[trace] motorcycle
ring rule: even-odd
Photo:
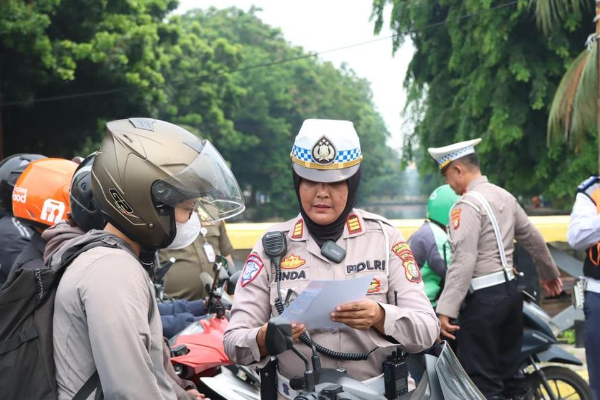
[[[407,393],[398,392],[392,393],[386,388],[386,396],[355,379],[343,369],[336,369],[320,368],[320,357],[313,346],[311,361],[302,353],[294,347],[291,324],[284,317],[275,317],[269,321],[265,338],[267,353],[272,357],[291,349],[305,364],[305,371],[303,377],[295,377],[290,380],[290,386],[299,393],[293,400],[436,400],[448,399],[459,400],[485,400],[485,398],[472,382],[464,371],[448,344],[444,341],[436,345],[424,358],[425,370],[423,376],[416,389]],[[385,381],[394,381],[393,377],[386,374]],[[394,387],[401,388],[402,384]]]
[[[201,280],[205,285],[209,295],[205,303],[206,314],[199,320],[189,325],[183,330],[169,340],[172,354],[171,361],[177,374],[182,378],[193,381],[201,392],[214,399],[220,398],[227,399],[260,399],[258,392],[259,378],[252,368],[234,365],[224,352],[223,336],[228,324],[228,311],[231,307],[233,301],[230,295],[239,277],[239,272],[232,273],[227,266],[227,260],[221,256],[217,256],[213,268],[213,278],[205,272],[201,274]],[[243,393],[242,397],[235,397],[231,394],[236,392]]]
[[[532,391],[532,400],[552,400],[571,399],[592,400],[589,386],[587,382],[575,372],[564,365],[574,365],[581,366],[582,362],[575,356],[558,346],[557,333],[559,329],[552,321],[550,316],[536,304],[535,298],[524,291],[523,315],[524,327],[523,342],[521,352],[521,369],[527,378],[528,384]],[[540,363],[554,363],[551,365],[540,366]]]

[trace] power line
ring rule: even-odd
[[[271,67],[291,62],[310,58],[329,53],[367,45],[381,41],[422,31],[458,22],[494,11],[512,6],[518,4],[518,0],[514,0],[488,9],[473,13],[460,16],[456,18],[429,24],[400,33],[374,39],[319,52],[310,52],[300,56],[283,59],[267,63],[253,65],[236,69],[218,71],[215,75],[221,75],[227,73],[233,73],[246,71],[256,69]],[[85,92],[73,94],[47,97],[31,100],[25,100],[11,101],[0,103],[0,107],[31,104],[64,100],[77,98],[97,96],[142,89],[138,87],[122,87],[101,91]],[[184,81],[175,79],[170,83],[180,83]]]

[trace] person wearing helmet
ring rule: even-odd
[[[382,363],[397,345],[409,352],[417,352],[430,348],[439,334],[439,323],[423,289],[421,275],[409,247],[398,230],[382,217],[354,208],[360,183],[362,155],[358,136],[351,121],[311,119],[304,121],[291,152],[293,180],[300,212],[298,217],[270,228],[269,232],[283,231],[288,250],[282,255],[278,274],[274,262],[267,257],[261,240],[257,243],[248,257],[238,284],[228,327],[224,335],[225,351],[234,362],[245,365],[264,365],[268,360],[265,341],[267,322],[273,316],[279,315],[283,308],[281,298],[288,299],[302,292],[312,280],[341,280],[373,274],[365,299],[353,303],[332,305],[331,320],[346,325],[348,329],[311,330],[312,340],[327,352],[362,353],[372,351],[364,360],[348,362],[338,357],[349,358],[352,354],[330,356],[321,353],[321,365],[326,368],[346,368],[351,375],[360,380],[370,380],[369,385],[382,393],[384,384],[382,375]],[[279,363],[277,391],[279,398],[294,398],[296,392],[290,388],[289,379],[303,374],[304,365],[291,350],[277,356]],[[301,324],[292,324],[294,340],[308,328]],[[296,347],[309,358],[312,354],[310,347],[296,342]],[[342,260],[326,250],[332,247],[338,255],[346,253]]]
[[[29,242],[34,232],[32,227],[28,224],[15,218],[12,211],[12,194],[16,181],[31,161],[45,157],[41,155],[33,154],[17,154],[4,159],[0,164],[0,276],[0,286],[2,286],[8,277],[12,266],[17,257]]]
[[[451,251],[448,241],[447,226],[451,207],[459,198],[448,185],[442,185],[432,192],[427,203],[427,219],[424,223],[409,239],[409,244],[422,274],[426,294],[435,309],[447,268],[450,261]]]
[[[24,248],[11,267],[11,275],[20,268],[31,269],[40,269],[44,267],[43,255],[49,238],[41,236],[48,228],[66,219],[70,210],[69,197],[70,181],[78,165],[70,160],[55,158],[45,158],[32,161],[26,168],[17,180],[13,192],[12,201],[14,217],[32,226],[34,232],[29,243]]]
[[[531,397],[530,389],[525,376],[520,372],[521,348],[523,333],[523,296],[518,287],[513,267],[514,242],[519,242],[528,250],[539,269],[543,287],[549,295],[559,295],[563,289],[559,271],[540,232],[532,224],[514,196],[504,189],[491,183],[482,173],[475,147],[482,141],[478,138],[428,150],[446,181],[455,192],[462,196],[451,209],[448,231],[453,253],[436,310],[440,319],[442,336],[457,340],[457,356],[468,375],[488,400],[513,399],[527,399]]]
[[[72,178],[69,198],[70,202],[70,212],[67,219],[45,230],[41,237],[47,241],[44,253],[44,262],[47,263],[56,254],[61,256],[70,249],[69,242],[93,229],[100,230],[105,227],[106,221],[100,210],[96,205],[92,195],[91,178],[91,170],[96,153],[92,153],[84,159],[79,160],[80,164],[77,168]],[[164,366],[179,400],[191,400],[202,397],[193,382],[179,378],[173,368],[170,359],[168,340],[163,340]],[[164,325],[163,313],[161,309],[161,319]]]
[[[244,201],[236,181],[220,155],[210,143],[175,125],[162,121],[144,118],[133,118],[106,123],[106,135],[91,168],[92,198],[107,222],[103,231],[92,230],[68,243],[73,247],[103,238],[116,246],[98,246],[84,252],[75,258],[66,270],[57,289],[53,322],[54,356],[59,399],[70,399],[96,372],[105,398],[150,399],[176,399],[176,394],[164,368],[162,328],[150,279],[143,266],[145,255],[152,255],[160,248],[184,246],[196,239],[200,229],[199,214],[208,219],[219,220],[239,214],[244,210]],[[51,267],[62,259],[57,252],[49,262]]]

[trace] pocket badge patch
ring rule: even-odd
[[[264,266],[263,262],[259,256],[255,254],[250,254],[247,259],[242,272],[241,279],[241,286],[244,287],[253,281],[258,275]]]
[[[380,279],[374,277],[368,288],[367,292],[368,294],[377,293],[381,291],[381,283]]]
[[[294,269],[304,265],[306,261],[300,257],[293,254],[291,254],[291,255],[283,259],[280,265],[282,269]]]

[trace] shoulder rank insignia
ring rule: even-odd
[[[399,257],[405,270],[405,276],[409,282],[418,283],[422,281],[422,277],[411,250],[406,242],[400,242],[393,245],[391,251]]]
[[[299,219],[294,226],[292,237],[294,239],[298,239],[302,237],[303,235],[303,220],[301,219]]]
[[[579,193],[583,193],[592,199],[593,202],[597,204],[597,200],[594,195],[600,187],[600,176],[592,176],[587,179],[578,186],[577,191]]]
[[[294,269],[299,267],[305,264],[306,262],[305,260],[300,257],[293,254],[291,254],[291,255],[283,259],[280,264],[281,268],[286,269]]]
[[[579,185],[578,188],[579,191],[583,191],[593,184],[598,182],[600,179],[600,177],[598,176],[592,176],[588,178]]]
[[[357,215],[353,214],[349,215],[349,216],[347,220],[347,224],[348,230],[350,234],[354,234],[362,232],[362,227],[360,221],[360,220]]]

